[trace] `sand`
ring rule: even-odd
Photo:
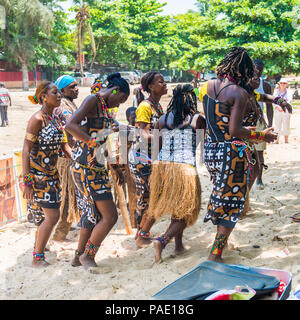
[[[209,223],[203,224],[207,203],[212,187],[206,168],[200,164],[198,168],[203,191],[203,203],[199,218],[195,225],[185,231],[184,235],[185,253],[179,256],[174,256],[174,241],[163,251],[163,263],[154,265],[154,250],[152,246],[137,250],[133,237],[126,235],[121,216],[116,225],[104,241],[96,257],[98,267],[86,271],[81,267],[73,268],[70,263],[77,245],[79,230],[70,231],[67,242],[59,243],[50,241],[48,245],[50,251],[46,253],[47,260],[52,264],[47,268],[42,270],[32,269],[31,264],[35,227],[25,221],[8,224],[0,229],[0,299],[5,300],[58,299],[81,299],[85,300],[104,299],[128,300],[141,299],[148,299],[158,291],[207,259],[211,245],[215,237],[216,227]],[[230,238],[229,247],[224,253],[225,263],[285,270],[293,274],[292,293],[300,289],[300,224],[291,222],[291,215],[300,211],[300,151],[299,147],[300,135],[300,106],[297,106],[292,117],[290,143],[273,144],[268,146],[265,163],[270,167],[264,173],[265,191],[258,191],[254,188],[251,194],[251,209],[245,218],[239,221]],[[26,100],[27,92],[12,92],[13,105],[9,113],[10,126],[5,128],[0,128],[0,136],[1,140],[0,155],[8,154],[10,150],[21,149],[27,121],[37,107],[32,105]],[[153,226],[152,235],[157,236],[165,230],[169,223],[168,218],[164,218]],[[120,108],[118,120],[125,121],[124,111],[132,102],[131,96],[127,103]],[[78,101],[78,105],[88,93],[88,88],[81,88],[81,93]],[[170,97],[168,96],[162,101],[165,108]]]

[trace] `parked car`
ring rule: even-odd
[[[138,80],[139,83],[143,75],[143,72],[140,70],[135,70],[133,71],[137,74]]]
[[[199,80],[202,81],[200,80],[204,81],[207,81],[217,77],[216,73],[212,72],[206,72],[208,73],[204,73],[203,78]]]
[[[83,73],[83,77],[81,77],[81,73],[79,72],[75,72],[74,75],[74,77],[78,84],[80,84],[84,86],[89,86],[93,85],[94,82],[97,77],[98,76],[89,72],[85,72]]]
[[[172,77],[169,75],[164,75],[163,77],[165,82],[169,83],[172,82]]]
[[[135,72],[129,71],[122,71],[120,72],[119,72],[122,78],[124,78],[129,84],[134,85],[136,83],[138,83],[137,76]]]

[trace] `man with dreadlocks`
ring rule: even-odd
[[[246,115],[246,109],[251,91],[249,84],[254,74],[254,65],[245,48],[239,47],[233,47],[226,55],[217,68],[217,79],[208,81],[206,92],[203,99],[204,110],[207,124],[204,147],[204,161],[213,181],[213,190],[210,197],[204,222],[210,221],[217,226],[217,233],[208,259],[213,261],[222,262],[222,253],[229,237],[243,210],[247,194],[247,185],[249,181],[249,171],[250,165],[249,151],[243,139],[271,142],[276,140],[276,134],[272,133],[273,128],[269,128],[261,132],[250,130],[243,126],[243,120]]]
[[[197,98],[192,85],[187,84],[185,85],[177,85],[173,92],[173,97],[170,103],[166,114],[162,116],[155,126],[161,133],[161,141],[158,161],[154,161],[150,181],[150,193],[149,208],[146,215],[156,220],[160,218],[163,214],[171,215],[171,223],[165,233],[161,236],[156,238],[153,243],[156,252],[155,261],[160,263],[162,250],[163,250],[171,238],[175,237],[175,253],[178,254],[182,253],[184,249],[182,242],[182,238],[184,229],[194,224],[198,217],[201,206],[201,187],[199,178],[196,167],[196,147],[200,140],[196,138],[197,129],[205,129],[205,120],[197,111]]]

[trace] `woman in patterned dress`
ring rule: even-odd
[[[112,115],[114,108],[118,108],[120,104],[125,103],[130,93],[129,86],[125,79],[121,78],[120,73],[110,75],[107,79],[108,83],[107,87],[89,96],[85,99],[80,107],[69,120],[66,125],[66,130],[75,137],[77,141],[72,151],[72,161],[71,170],[76,189],[76,196],[77,204],[80,215],[80,237],[72,264],[74,266],[78,266],[83,265],[86,269],[97,266],[95,262],[95,256],[102,242],[108,234],[117,221],[118,215],[116,207],[113,201],[108,173],[106,169],[104,159],[99,159],[105,152],[106,148],[105,144],[108,134],[117,129]]]
[[[61,104],[61,96],[57,87],[53,83],[45,81],[38,86],[34,96],[29,96],[29,99],[35,104],[41,104],[42,108],[33,115],[29,120],[26,132],[23,149],[23,164],[24,184],[23,197],[28,200],[28,220],[37,226],[36,239],[33,255],[33,261],[32,265],[36,267],[45,266],[50,265],[45,259],[44,251],[52,231],[59,219],[61,199],[60,193],[61,189],[59,181],[59,175],[56,167],[59,150],[62,149],[66,156],[70,157],[71,150],[68,145],[66,136],[60,122],[53,114],[53,110]]]
[[[228,239],[244,208],[249,180],[249,151],[244,141],[246,139],[257,140],[271,142],[275,140],[277,136],[272,131],[272,127],[260,132],[256,132],[243,126],[243,121],[246,116],[246,106],[248,105],[250,88],[249,83],[254,74],[254,65],[246,50],[240,47],[233,47],[217,67],[217,79],[208,82],[203,102],[207,128],[206,127],[204,150],[204,161],[213,181],[213,188],[204,222],[210,221],[217,226],[217,233],[208,259],[222,263],[222,253]]]
[[[148,72],[142,77],[141,82],[142,87],[145,92],[149,93],[149,97],[140,103],[136,111],[136,124],[134,136],[131,149],[128,156],[130,169],[136,185],[137,207],[136,213],[137,215],[136,220],[137,224],[136,245],[141,248],[151,244],[150,236],[149,232],[155,221],[154,219],[147,219],[144,213],[148,210],[149,194],[149,179],[151,172],[152,165],[151,154],[151,141],[153,138],[152,129],[154,129],[155,124],[163,114],[163,110],[159,102],[162,96],[167,94],[167,86],[162,75],[158,72]]]

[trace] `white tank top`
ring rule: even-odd
[[[264,94],[265,93],[263,87],[263,80],[264,79],[260,78],[260,84],[259,88],[254,91],[256,91],[261,94]],[[264,108],[264,103],[259,101],[260,102],[258,102],[263,112]]]

